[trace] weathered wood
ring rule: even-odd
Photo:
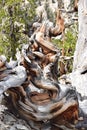
[[[64,20],[61,15],[60,12],[60,10],[57,10],[56,20],[56,24],[55,27],[51,28],[50,28],[49,32],[49,36],[52,37],[52,36],[55,37],[61,34],[62,34],[64,38],[64,31],[65,29]]]
[[[74,10],[77,11],[78,11],[78,0],[75,0],[74,3]]]
[[[5,77],[8,79],[4,80],[3,76],[1,79],[5,81],[0,81],[0,91],[3,87],[4,90],[0,93],[7,91],[5,92],[9,94],[8,96],[5,95],[6,100],[11,102],[12,106],[21,117],[26,120],[29,124],[29,125],[33,124],[31,122],[32,122],[37,125],[36,129],[39,130],[54,129],[52,128],[56,129],[67,128],[67,129],[74,128],[72,124],[74,124],[78,119],[78,106],[78,100],[76,91],[72,86],[64,85],[60,84],[58,81],[58,62],[60,54],[60,50],[50,41],[48,41],[48,36],[46,32],[46,31],[50,31],[49,30],[46,25],[46,23],[43,23],[36,31],[32,37],[33,41],[33,43],[31,39],[29,45],[26,45],[22,47],[22,54],[20,54],[23,60],[22,60],[20,64],[13,68],[12,67],[10,72],[10,73],[7,73],[8,69],[8,68],[0,74],[9,74]],[[60,21],[62,20],[60,14],[57,14],[57,21],[56,25],[59,26],[59,30],[56,29],[56,26],[54,30],[63,33],[64,29],[64,21]],[[15,73],[11,73],[12,72],[14,72],[12,70],[15,70]],[[34,125],[33,127],[32,125],[33,129],[35,129]],[[9,110],[9,106],[11,107],[11,105],[8,105]],[[59,33],[56,34],[59,35]],[[5,90],[4,88],[5,85]]]
[[[73,71],[71,75],[70,74],[71,78],[71,81],[72,85],[76,87],[77,91],[83,96],[87,96],[87,80],[86,82],[87,74],[86,72],[87,68],[87,61],[86,63],[87,59],[87,32],[86,34],[87,26],[87,14],[86,16],[87,3],[85,6],[85,2],[87,2],[86,0],[82,1],[84,0],[79,0],[78,7],[78,16],[79,26],[78,30],[79,28],[78,32],[79,30],[78,38],[75,51],[74,56]]]

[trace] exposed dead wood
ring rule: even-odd
[[[61,34],[64,36],[65,25],[64,24],[64,20],[60,14],[60,10],[57,10],[56,22],[56,26],[54,28],[50,28],[49,32],[49,36],[52,37],[53,35],[53,37],[57,36]]]
[[[78,11],[78,0],[75,0],[74,3],[74,10],[77,11]]]

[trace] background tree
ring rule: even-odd
[[[1,48],[0,51],[1,55],[3,52],[4,54],[10,56],[8,57],[12,56],[13,60],[15,58],[16,48],[20,46],[19,45],[23,43],[27,43],[29,40],[29,38],[22,32],[27,31],[25,32],[29,33],[29,25],[32,21],[32,20],[35,16],[35,0],[8,0],[4,1],[4,0],[0,2],[0,36],[1,34],[0,40],[0,44]]]

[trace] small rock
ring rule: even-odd
[[[4,120],[2,120],[6,123],[4,124],[13,124],[13,122],[17,121],[11,116],[7,114],[7,115],[4,116]]]
[[[14,126],[18,129],[16,130],[28,130],[28,128],[27,127],[20,124],[16,124],[16,126]]]

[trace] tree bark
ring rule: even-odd
[[[78,27],[79,31],[78,38],[76,46],[76,48],[74,56],[73,70],[75,71],[75,70],[80,68],[84,70],[84,66],[87,66],[87,61],[86,63],[87,57],[87,16],[86,12],[87,8],[85,4],[86,1],[87,3],[87,0],[80,0],[79,3],[78,10],[78,14],[79,28]]]
[[[87,8],[87,0],[79,0],[78,7],[78,19],[79,25],[78,29],[79,33],[78,34],[78,38],[75,51],[74,55],[73,70],[72,74],[71,75],[71,79],[72,85],[76,87],[77,91],[83,96],[87,96],[87,10],[86,12]]]

